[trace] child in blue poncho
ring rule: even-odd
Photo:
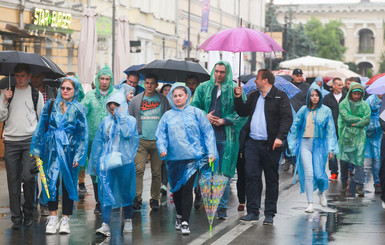
[[[101,204],[102,226],[95,233],[110,237],[110,218],[112,209],[123,207],[124,217],[124,227],[123,232],[126,233],[132,232],[132,205],[136,190],[136,183],[134,158],[138,148],[139,142],[139,138],[136,126],[136,119],[128,114],[127,98],[125,94],[119,92],[114,94],[107,100],[106,105],[107,110],[110,115],[106,116],[102,121],[96,133],[93,143],[87,173],[98,176],[98,187],[99,199]]]
[[[193,201],[192,191],[197,171],[208,165],[207,157],[213,162],[217,155],[215,136],[212,126],[204,113],[200,109],[188,105],[191,95],[190,90],[185,86],[174,84],[167,96],[173,109],[168,111],[161,117],[156,133],[158,151],[161,159],[166,161],[169,182],[177,213],[175,226],[177,230],[181,230],[186,235],[190,233],[189,224],[188,224]]]

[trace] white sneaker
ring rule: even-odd
[[[130,219],[125,219],[123,233],[131,233],[133,229],[132,226],[132,220]]]
[[[110,226],[108,224],[104,223],[103,222],[101,227],[102,228],[100,228],[96,230],[96,234],[99,234],[109,237],[111,236],[110,230]]]
[[[59,227],[59,221],[57,216],[48,216],[46,223],[46,234],[56,234],[57,230]]]
[[[188,223],[185,221],[184,220],[181,224],[181,231],[183,235],[187,235],[190,234],[190,231]]]
[[[318,195],[321,206],[326,207],[327,205],[327,201],[325,196],[324,193],[322,193],[318,192]]]
[[[67,217],[63,217],[60,222],[59,234],[69,234],[70,232],[69,221],[71,220]]]
[[[383,200],[382,203],[382,208],[385,209],[385,202]]]
[[[313,204],[311,203],[310,202],[308,206],[305,210],[305,212],[308,213],[313,213],[314,211]]]
[[[177,214],[175,226],[176,230],[181,230],[181,225],[182,221],[181,220],[182,216],[178,215]],[[178,217],[179,216],[181,217]]]

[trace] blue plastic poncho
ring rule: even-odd
[[[136,127],[136,119],[128,114],[126,99],[122,93],[115,93],[106,101],[106,108],[110,114],[103,119],[96,133],[93,143],[89,162],[87,172],[89,174],[98,176],[98,195],[102,206],[111,206],[114,208],[123,207],[128,205],[132,205],[136,190],[136,179],[134,158],[138,149],[139,141],[139,136]],[[110,112],[108,104],[112,101],[121,105],[115,109],[115,118]]]
[[[327,94],[331,93],[325,89],[324,86],[323,78],[319,76],[318,78],[317,76],[312,84],[313,87],[315,85],[313,84],[318,85],[319,90],[324,98]],[[322,82],[321,87],[317,84],[317,82],[321,82],[321,84]]]
[[[321,97],[316,109],[315,108],[313,147],[313,169],[314,175],[313,182],[314,190],[319,189],[321,193],[328,188],[328,177],[325,171],[325,166],[327,161],[328,153],[338,154],[338,146],[334,123],[330,108],[322,104],[323,98],[321,94]],[[307,96],[307,105],[302,106],[297,113],[287,139],[290,152],[297,157],[296,170],[299,180],[301,189],[301,193],[303,193],[305,189],[305,175],[300,152],[302,139],[305,129],[307,117],[311,110],[308,106],[310,105],[310,94],[315,89],[320,90],[318,85],[314,84],[309,88]],[[294,174],[293,182],[295,183],[295,178],[296,174]]]
[[[80,84],[76,78],[70,77],[66,77],[64,81],[68,79],[74,82],[75,89],[74,96],[71,102],[65,102],[62,98],[60,89],[49,116],[49,107],[51,103],[46,103],[44,107],[32,139],[30,153],[41,158],[43,162],[43,166],[47,181],[50,196],[50,200],[43,190],[43,198],[44,202],[56,200],[56,185],[59,174],[61,172],[64,184],[69,194],[69,198],[78,202],[78,194],[77,187],[78,181],[79,167],[73,168],[73,163],[79,163],[79,166],[84,166],[85,164],[88,142],[88,130],[86,116],[86,112],[84,106],[77,101]],[[61,103],[65,103],[67,107],[66,111],[63,116],[60,106]],[[46,132],[47,126],[48,122],[48,129]]]
[[[158,125],[156,133],[158,153],[166,152],[168,154],[161,160],[165,160],[169,178],[169,182],[171,187],[171,192],[175,192],[190,179],[191,176],[199,169],[204,175],[212,171],[208,167],[207,157],[214,157],[218,160],[218,156],[214,131],[204,112],[195,107],[187,105],[181,110],[176,107],[173,101],[173,90],[182,85],[174,84],[171,89],[167,97],[173,109],[166,112],[162,117]],[[191,97],[191,91],[184,85],[188,93],[188,102]],[[180,162],[183,160],[192,160],[186,161]]]
[[[369,105],[371,110],[371,117],[370,122],[367,128],[366,135],[367,136],[365,148],[365,158],[375,158],[380,159],[380,149],[382,137],[383,132],[381,126],[380,127],[379,113],[382,102],[381,98],[380,100],[376,95],[372,95],[368,97],[366,101]]]
[[[135,88],[125,83],[123,84],[122,84],[118,91],[124,94],[126,98],[128,96],[131,91],[133,91],[133,94],[135,94]],[[130,103],[130,101],[125,100],[127,101],[127,107]],[[128,111],[128,108],[127,109]]]

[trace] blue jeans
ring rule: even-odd
[[[219,205],[218,204],[218,209],[225,208],[223,209],[227,209],[227,204],[229,199],[230,193],[230,179],[231,181],[230,177],[227,182],[227,184],[221,199]],[[219,169],[219,173],[222,173],[222,161],[226,145],[226,141],[217,141],[216,144],[218,152],[219,158],[219,163],[218,165]]]
[[[313,145],[313,138],[304,138],[302,139],[301,148],[301,158],[304,170],[305,182],[305,191],[308,203],[312,203],[313,201],[313,155],[312,151]]]
[[[364,183],[364,178],[365,174],[364,170],[364,166],[359,166],[353,165],[354,167],[354,181],[358,187],[363,187]],[[341,181],[346,183],[348,180],[348,174],[350,163],[342,160],[340,162],[341,180]]]
[[[337,174],[338,176],[338,162],[336,156],[337,155],[333,155],[333,156],[329,161],[329,169],[332,175],[333,174]]]
[[[103,207],[102,205],[101,210],[102,222],[105,223],[109,225],[110,224],[110,220],[111,214],[112,206],[107,206]],[[123,207],[124,219],[131,219],[132,217],[133,206],[131,205],[127,205],[129,206]]]
[[[372,170],[374,185],[375,186],[379,184],[380,184],[379,172],[380,170],[380,159],[376,158],[372,158]]]

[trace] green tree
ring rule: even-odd
[[[353,62],[348,62],[344,64],[348,65],[349,68],[348,69],[354,72],[358,73],[359,71],[358,66]]]
[[[381,54],[379,68],[378,73],[384,73],[385,71],[385,52],[384,52]]]

